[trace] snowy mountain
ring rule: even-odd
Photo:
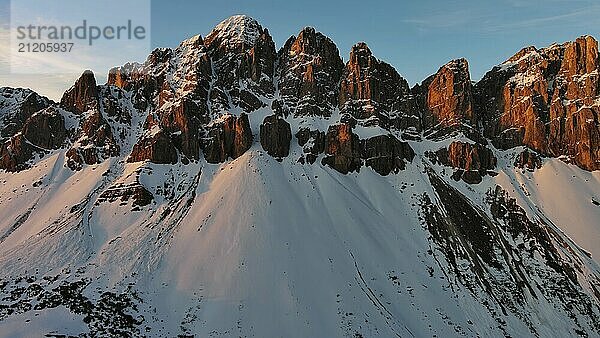
[[[600,95],[598,43],[590,36],[540,49],[529,46],[491,70],[479,83],[471,82],[467,59],[452,60],[413,89],[392,66],[377,58],[365,43],[356,44],[345,64],[332,40],[313,28],[305,28],[277,51],[268,30],[248,16],[234,16],[217,25],[206,37],[194,36],[173,49],[155,49],[144,64],[130,63],[110,70],[107,84],[97,84],[93,73],[86,71],[57,104],[27,89],[0,88],[0,293],[0,336],[221,337],[309,337],[600,336],[600,190]]]

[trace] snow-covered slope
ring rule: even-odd
[[[186,166],[129,164],[121,170],[117,162],[108,162],[74,173],[64,166],[64,155],[59,153],[37,164],[30,170],[14,174],[2,173],[2,231],[1,256],[3,293],[14,297],[4,305],[19,304],[11,315],[5,308],[2,332],[16,332],[10,326],[20,319],[30,334],[50,332],[76,334],[82,332],[82,314],[71,308],[65,311],[70,295],[58,294],[65,298],[58,307],[35,310],[39,295],[32,286],[39,284],[45,294],[66,283],[84,280],[87,286],[81,293],[94,301],[107,291],[128,296],[136,306],[123,310],[140,322],[138,334],[170,336],[189,333],[199,336],[279,336],[283,331],[288,336],[390,336],[529,335],[528,324],[540,336],[572,335],[577,328],[593,335],[598,316],[597,302],[590,298],[590,318],[585,311],[557,309],[552,297],[526,295],[513,314],[494,298],[502,294],[487,294],[481,287],[461,283],[462,275],[471,276],[468,258],[454,266],[443,256],[443,244],[435,242],[424,219],[423,197],[444,198],[431,186],[427,163],[416,161],[400,174],[382,177],[369,169],[345,176],[321,165],[300,165],[291,158],[278,163],[255,146],[239,159],[220,165],[201,163]],[[487,210],[482,198],[486,188],[499,184],[526,204],[535,198],[555,204],[559,198],[540,190],[539,195],[528,194],[527,187],[542,185],[545,171],[554,170],[553,185],[569,184],[575,171],[582,177],[597,176],[566,165],[557,160],[549,160],[539,172],[540,177],[507,169],[476,188],[450,181],[475,207]],[[598,208],[589,201],[573,214],[564,212],[550,213],[542,229],[557,236],[552,242],[558,250],[572,250],[563,254],[579,269],[578,280],[597,285],[599,267],[559,230],[576,237],[597,231]],[[98,194],[112,180],[140,171],[139,181],[155,194],[161,190],[166,197],[134,212],[131,203],[98,203]],[[568,215],[582,219],[577,230],[563,222]],[[532,284],[549,283],[532,273]],[[99,316],[97,327],[105,325],[112,319]],[[543,210],[528,210],[534,220]],[[45,281],[43,276],[55,276],[56,282]],[[597,189],[597,180],[586,185]],[[63,324],[56,326],[56,315]]]

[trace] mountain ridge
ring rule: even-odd
[[[5,216],[0,221],[0,332],[25,335],[56,334],[100,336],[337,336],[596,336],[600,329],[600,269],[596,263],[600,189],[598,165],[600,90],[597,42],[589,36],[545,49],[526,48],[473,84],[466,59],[452,60],[412,89],[391,65],[375,57],[365,43],[356,44],[345,64],[332,40],[312,28],[305,28],[277,51],[268,30],[249,17],[234,16],[220,24],[205,38],[194,36],[174,48],[156,48],[143,64],[130,63],[110,70],[107,84],[98,85],[92,73],[86,71],[58,104],[27,90],[3,88],[0,92],[0,183],[0,208]]]

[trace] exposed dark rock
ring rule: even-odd
[[[244,154],[251,146],[253,141],[253,137],[248,118],[247,114],[243,113],[235,120],[234,140],[233,147],[231,154],[234,159]]]
[[[514,164],[516,167],[533,171],[542,167],[542,160],[540,156],[534,152],[526,149],[519,153],[516,158]]]
[[[120,88],[116,88],[107,86],[102,86],[100,92],[100,96],[101,104],[103,111],[107,118],[111,119],[119,123],[130,125],[132,117],[131,111],[120,102],[118,101],[125,98],[126,92]]]
[[[21,133],[5,141],[0,150],[0,169],[4,169],[8,171],[18,171],[28,169],[26,163],[33,155],[35,148],[29,145]]]
[[[481,182],[483,176],[485,176],[489,170],[495,169],[497,161],[491,150],[484,146],[479,144],[474,144],[455,141],[450,144],[448,148],[443,148],[435,152],[435,159],[445,166],[449,166],[458,170],[454,173],[453,178],[457,180],[462,179],[466,182],[472,184],[477,184]]]
[[[121,184],[113,186],[102,192],[98,198],[98,203],[108,202],[112,203],[118,200],[123,204],[127,204],[131,200],[133,206],[142,207],[152,203],[154,196],[144,187],[138,183],[125,185]]]
[[[273,79],[276,56],[275,45],[267,29],[263,28],[255,19],[242,15],[237,15],[224,20],[209,33],[204,40],[207,51],[213,61],[213,68],[217,76],[214,85],[211,98],[213,108],[217,111],[227,111],[230,107],[229,97],[233,104],[242,107],[245,111],[250,112],[264,106],[258,96],[265,95],[272,95],[274,88]]]
[[[291,137],[292,137],[290,124],[282,118],[276,115],[266,116],[260,127],[260,141],[263,148],[268,154],[276,158],[288,157],[289,153]]]
[[[104,118],[101,113],[97,111],[92,111],[84,121],[81,128],[78,142],[66,153],[67,161],[67,165],[73,170],[77,170],[81,169],[83,164],[93,165],[99,163],[105,159],[111,157],[120,155],[120,148],[114,137],[110,124]]]
[[[272,110],[274,114],[283,117],[288,117],[290,113],[288,108],[285,104],[283,100],[277,99],[272,102],[271,107]]]
[[[145,136],[134,146],[132,152],[127,160],[129,162],[138,162],[148,160],[154,163],[161,164],[175,164],[178,160],[178,153],[176,148],[169,136],[162,131],[158,131],[156,134]]]
[[[0,149],[0,169],[5,169],[11,171],[16,171],[28,168],[26,162],[29,161],[36,152],[44,153],[48,151],[60,148],[65,142],[67,135],[65,124],[64,117],[51,107],[31,115],[25,122],[20,132],[4,143]]]
[[[175,145],[187,158],[195,160],[199,159],[200,153],[200,136],[199,131],[202,124],[208,122],[205,109],[194,101],[184,98],[172,105],[166,110],[161,110],[159,118],[159,126],[167,133],[171,135],[172,140]]]
[[[365,161],[366,166],[373,168],[378,173],[384,176],[393,172],[396,173],[400,170],[404,170],[407,162],[412,162],[415,155],[413,150],[408,143],[399,141],[397,138],[391,135],[380,135],[361,141],[361,156]]]
[[[64,93],[60,102],[61,106],[70,111],[80,114],[91,109],[99,109],[98,96],[98,90],[94,74],[90,70],[86,70],[69,90]]]
[[[600,130],[598,117],[600,110],[600,87],[598,79],[598,49],[596,40],[589,36],[584,36],[575,41],[540,49],[529,47],[522,50],[501,65],[493,68],[476,86],[476,113],[482,117],[485,135],[493,140],[496,146],[503,149],[524,145],[544,155],[556,157],[565,155],[573,162],[584,169],[593,170],[600,168]]]
[[[214,122],[208,129],[208,134],[205,141],[204,154],[206,161],[213,164],[225,162],[230,157],[234,159],[245,153],[251,147],[253,139],[247,114],[242,113],[239,117],[231,115],[224,115],[220,121]]]
[[[311,27],[306,27],[295,37],[290,37],[278,54],[279,61],[277,71],[279,75],[279,88],[284,105],[296,116],[310,115],[315,116],[330,116],[332,111],[337,106],[338,85],[344,65],[339,55],[339,51],[333,41]]]
[[[361,122],[365,125],[379,125],[385,128],[393,127],[399,130],[405,130],[411,134],[416,135],[420,130],[420,124],[416,104],[406,80],[401,77],[392,66],[375,58],[365,43],[359,43],[352,47],[349,60],[343,72],[342,77],[339,98],[339,106],[342,113],[350,115]]]
[[[40,95],[30,89],[14,88],[5,87],[0,89],[0,141],[8,138],[19,132],[28,118],[36,112],[49,107],[53,102],[47,98]]]
[[[52,108],[48,108],[33,115],[26,121],[21,132],[28,142],[29,142],[35,146],[45,149],[57,149],[62,146],[67,136],[64,117],[62,115]]]
[[[308,128],[301,128],[295,135],[297,139],[300,146],[303,147],[303,152],[305,155],[299,159],[303,163],[307,162],[311,164],[315,163],[316,160],[319,154],[323,153],[325,149],[325,132],[317,130],[311,130]]]
[[[362,164],[360,144],[358,136],[352,132],[351,126],[347,124],[338,124],[330,126],[329,127],[326,135],[325,146],[326,157],[322,159],[322,164],[327,165],[339,172],[345,174],[355,171],[359,171]]]

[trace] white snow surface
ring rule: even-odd
[[[123,164],[114,159],[74,173],[64,166],[64,152],[54,153],[28,170],[16,174],[0,173],[0,208],[4,217],[0,220],[0,270],[4,277],[21,273],[50,274],[83,266],[94,287],[121,289],[133,282],[141,292],[150,313],[164,321],[147,322],[152,336],[173,336],[184,333],[205,336],[311,337],[351,336],[358,332],[366,337],[415,336],[495,336],[501,333],[483,305],[459,283],[446,279],[431,254],[428,233],[419,220],[419,195],[432,191],[424,170],[423,151],[444,147],[444,142],[423,141],[412,144],[419,156],[401,173],[383,177],[368,168],[345,176],[319,164],[302,166],[295,161],[302,151],[296,144],[281,164],[264,153],[257,142],[244,156],[219,166],[200,162],[187,165]],[[469,186],[459,181],[450,183],[478,204],[486,189],[499,183],[534,214],[545,215],[581,246],[597,257],[600,210],[590,199],[600,197],[600,177],[554,159],[546,160],[543,168],[535,173],[516,171],[509,163],[514,153],[500,151],[500,176],[486,178],[480,186]],[[130,203],[95,203],[101,188],[115,182],[127,183],[133,176],[156,196],[153,204],[134,212]],[[73,315],[56,308],[22,328],[17,325],[26,319],[20,314],[0,323],[0,331],[30,336],[57,330],[56,324],[67,325],[60,332],[72,332]],[[569,330],[547,304],[537,307],[541,336],[567,336]],[[517,336],[528,331],[519,320],[508,315],[507,332]],[[79,204],[85,217],[77,217],[69,210]],[[27,213],[27,219],[14,229],[15,220]],[[251,114],[252,125],[261,119]],[[40,179],[44,183],[37,187],[31,186]]]

